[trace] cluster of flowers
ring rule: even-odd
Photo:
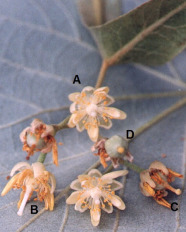
[[[114,99],[108,95],[109,87],[104,87],[96,89],[90,87],[86,87],[80,92],[69,94],[69,99],[73,102],[70,107],[71,116],[67,126],[71,128],[76,126],[77,130],[81,132],[86,129],[91,140],[96,143],[91,147],[93,152],[98,151],[94,154],[99,156],[101,163],[105,169],[109,160],[115,168],[126,159],[131,162],[134,160],[128,149],[128,142],[120,136],[115,135],[110,138],[101,138],[99,135],[99,127],[103,127],[109,129],[112,125],[111,119],[126,119],[126,114],[121,110],[108,106],[114,102]],[[95,227],[99,224],[101,215],[101,209],[108,213],[113,213],[113,205],[121,210],[125,210],[125,205],[121,198],[114,193],[124,186],[114,179],[125,175],[129,172],[126,170],[115,171],[102,175],[97,169],[93,169],[85,175],[79,175],[77,180],[73,181],[70,186],[75,191],[70,195],[66,201],[67,204],[75,204],[75,210],[83,212],[89,209],[92,223]],[[21,162],[15,165],[11,171],[10,176],[12,177],[3,190],[1,194],[3,196],[7,194],[11,189],[22,189],[18,206],[18,215],[22,216],[25,205],[32,195],[34,191],[38,194],[34,200],[45,201],[45,209],[53,210],[54,206],[54,193],[56,185],[56,181],[54,175],[45,169],[43,163],[38,161],[31,165],[26,162]],[[182,175],[173,171],[158,161],[154,161],[147,170],[142,171],[140,174],[141,183],[140,184],[140,189],[145,196],[151,196],[160,204],[170,208],[170,204],[163,198],[167,195],[166,189],[170,190],[179,195],[182,191],[179,189],[175,189],[168,184],[177,177],[182,178]],[[39,150],[42,153],[48,153],[52,151],[54,164],[58,166],[58,156],[57,143],[55,139],[56,130],[54,126],[44,124],[40,119],[34,119],[30,127],[25,128],[20,134],[20,138],[23,143],[23,149],[28,154],[27,159]]]

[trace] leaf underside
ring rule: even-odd
[[[130,63],[134,62],[149,65],[160,65],[170,60],[183,50],[186,46],[186,0],[151,0],[137,8],[122,16],[121,16],[114,20],[99,26],[91,26],[95,23],[88,21],[88,16],[90,12],[86,12],[86,16],[84,13],[87,9],[87,1],[82,0],[79,4],[83,19],[88,26],[94,37],[101,53],[104,59],[109,59],[126,47],[132,42],[136,40],[136,44],[112,63]],[[172,15],[167,19],[165,18],[169,15]],[[152,30],[148,29],[152,28]]]

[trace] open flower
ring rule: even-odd
[[[55,135],[55,131],[53,126],[44,124],[41,120],[37,119],[34,119],[30,127],[25,128],[21,133],[20,135],[20,139],[23,143],[23,150],[27,152],[28,154],[28,160],[30,156],[34,154],[34,152],[40,151],[43,153],[49,153],[52,149],[53,156],[53,160],[54,164],[58,165],[58,152],[57,143],[54,137]]]
[[[22,216],[24,208],[27,202],[31,197],[34,191],[37,192],[37,198],[33,200],[45,201],[45,209],[48,210],[53,210],[54,204],[54,197],[53,193],[55,189],[56,185],[56,181],[54,175],[46,170],[44,165],[39,162],[33,163],[31,167],[27,162],[20,162],[15,165],[11,171],[10,176],[13,176],[2,191],[1,196],[3,196],[7,194],[12,188],[14,189],[18,189],[22,188],[22,191],[20,195],[20,200],[19,200],[17,205],[19,209],[17,213],[20,216]],[[20,172],[15,175],[14,175],[16,171]]]
[[[98,153],[95,153],[93,154],[100,157],[100,161],[103,167],[105,168],[108,166],[106,162],[111,161],[114,168],[117,168],[121,162],[122,164],[123,162],[123,160],[127,160],[130,162],[134,161],[133,160],[133,157],[129,151],[128,148],[128,141],[122,137],[117,135],[115,135],[110,138],[102,138],[99,140],[92,146],[91,151],[93,152],[98,149]]]
[[[81,93],[77,92],[69,95],[69,99],[73,102],[70,107],[70,111],[72,114],[68,124],[69,127],[75,127],[76,125],[77,130],[81,132],[85,129],[87,129],[88,134],[91,140],[95,142],[97,141],[99,134],[99,126],[107,129],[111,128],[112,124],[111,119],[126,119],[126,114],[122,111],[118,109],[111,107],[106,107],[115,102],[113,98],[106,93],[110,92],[108,87],[103,87],[96,89],[92,87],[88,86],[83,89]]]
[[[180,189],[176,189],[169,185],[169,183],[174,181],[175,177],[182,178],[183,178],[183,175],[179,174],[168,168],[162,163],[158,161],[153,161],[155,162],[152,162],[148,170],[145,170],[140,173],[140,180],[141,178],[140,188],[141,190],[144,195],[149,197],[153,197],[155,201],[159,204],[169,208],[171,208],[171,206],[163,197],[167,196],[168,192],[165,190],[167,189],[179,195],[181,194],[181,190]]]
[[[122,184],[114,179],[120,176],[125,176],[128,172],[127,170],[116,171],[103,175],[96,169],[92,169],[87,175],[82,175],[78,176],[78,179],[73,181],[70,186],[72,189],[77,190],[70,195],[66,201],[67,204],[75,204],[75,210],[82,212],[90,208],[91,223],[92,221],[93,226],[97,226],[99,224],[101,215],[101,208],[108,213],[113,213],[113,205],[121,210],[125,210],[125,205],[121,198],[115,195],[115,191],[120,189],[124,186]]]

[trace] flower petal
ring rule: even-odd
[[[34,178],[36,178],[43,174],[44,171],[46,170],[44,165],[40,162],[36,162],[32,164],[32,166],[34,174]]]
[[[26,127],[20,134],[20,138],[21,142],[25,143],[23,142],[25,142],[25,138],[26,134],[30,132],[30,127]]]
[[[55,192],[54,191],[56,187],[56,180],[54,175],[50,172],[49,173],[49,177],[50,175],[49,180],[51,184],[51,188],[50,192],[51,194]]]
[[[102,176],[101,172],[96,169],[93,169],[89,171],[88,174],[89,176],[94,177],[92,176],[97,177],[102,177]]]
[[[100,221],[101,214],[101,210],[90,210],[91,220],[93,226],[98,226],[98,225]]]
[[[34,134],[36,128],[40,127],[41,125],[45,125],[42,120],[38,119],[34,119],[31,124],[31,130]]]
[[[105,202],[104,204],[104,208],[103,206],[101,207],[104,211],[108,213],[112,213],[113,212],[113,208],[112,204],[108,204],[108,202]]]
[[[75,101],[74,104],[73,102],[70,106],[70,109],[69,109],[71,113],[77,112],[76,111],[76,105],[77,105]]]
[[[49,135],[54,136],[55,133],[54,128],[52,125],[46,125],[46,130],[41,134],[41,138],[43,138]]]
[[[112,204],[116,207],[121,210],[124,210],[126,206],[125,205],[121,198],[115,195],[113,195],[111,199],[110,199]]]
[[[55,195],[51,194],[49,196],[50,203],[49,201],[49,210],[52,211],[54,207],[54,196]]]
[[[149,167],[149,170],[154,169],[158,169],[162,171],[163,171],[164,174],[167,175],[169,174],[169,172],[165,165],[159,161],[154,161],[154,163],[153,161]]]
[[[79,199],[81,191],[76,191],[74,192],[67,198],[66,203],[69,204],[75,204]]]
[[[79,180],[77,179],[71,182],[73,183],[70,184],[70,188],[74,190],[82,190],[81,184]]]
[[[12,169],[10,173],[10,176],[13,176],[14,175],[16,171],[21,171],[25,169],[31,169],[31,167],[29,163],[25,162],[20,162],[16,164]]]
[[[95,95],[94,94],[93,101],[92,103],[98,105],[98,107],[101,107],[110,105],[115,102],[114,98],[108,95],[104,92],[100,92],[99,94]]]
[[[74,92],[76,93],[72,93],[68,95],[69,100],[75,102],[80,95],[80,92]]]
[[[128,171],[126,170],[119,170],[121,171],[117,171],[111,172],[106,174],[101,177],[102,180],[113,179],[117,178],[118,177],[123,176],[128,174]]]
[[[78,111],[78,112],[73,115],[75,115],[73,119],[73,122],[75,125],[81,122],[82,120],[82,124],[84,119],[85,121],[85,118],[84,118],[86,115],[86,111],[84,110],[80,110],[82,111]],[[84,127],[84,124],[83,125]]]
[[[93,94],[93,92],[95,88],[94,88],[90,86],[87,86],[83,88],[82,92],[92,92]]]
[[[76,125],[77,130],[80,132],[84,130],[85,128],[85,123],[88,117],[85,113],[84,117],[82,117],[82,118]]]
[[[92,141],[96,142],[98,139],[99,133],[99,129],[97,125],[90,125],[89,127],[88,125],[88,130],[87,131],[89,136]]]
[[[111,189],[114,191],[116,191],[122,188],[123,188],[123,184],[118,181],[114,180],[113,180],[111,184]]]
[[[19,209],[25,194],[25,191],[22,191],[20,195],[20,198],[17,204],[17,208]]]
[[[17,180],[20,175],[20,173],[17,174],[11,178],[11,179],[6,185],[1,193],[1,196],[3,196],[7,194],[12,188],[14,184],[15,184]]]
[[[88,206],[83,204],[83,199],[82,198],[76,202],[75,206],[75,210],[76,210],[82,213],[83,212],[87,210],[88,208]]]
[[[100,115],[97,116],[97,117],[99,124],[99,126],[104,128],[109,129],[112,127],[112,123],[110,119],[111,118],[104,118]]]
[[[147,191],[146,190],[144,187],[143,182],[142,183],[141,181],[139,186],[141,191],[144,196],[151,197],[152,195]]]
[[[72,128],[76,126],[75,122],[74,124],[74,119],[76,116],[76,114],[72,114],[68,122],[68,127]]]
[[[97,94],[99,92],[103,92],[108,93],[109,91],[109,87],[105,86],[106,87],[101,87],[95,90],[94,93],[95,94]]]
[[[116,108],[112,107],[102,107],[101,111],[105,114],[106,114],[106,118],[108,115],[108,117],[116,119],[125,119],[127,117],[126,113]]]
[[[157,187],[156,186],[155,182],[151,179],[149,172],[149,170],[145,170],[140,173],[140,178],[142,183],[147,183],[153,188]]]
[[[78,179],[80,182],[87,180],[89,180],[91,177],[88,175],[80,175],[79,174]]]

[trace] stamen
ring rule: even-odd
[[[182,178],[183,178],[183,175],[179,174],[180,173],[175,172],[172,170],[168,168],[167,168],[170,174],[175,177]]]
[[[178,195],[182,194],[181,193],[181,190],[180,189],[176,189],[169,185],[168,182],[165,181],[160,177],[158,173],[153,173],[151,177],[153,180],[159,184],[161,184],[166,188],[170,190]]]
[[[159,204],[164,206],[168,208],[171,208],[171,204],[167,202],[164,198],[158,199],[154,198],[155,201]]]

